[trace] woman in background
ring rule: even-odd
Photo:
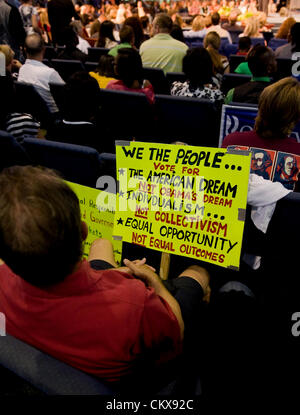
[[[196,16],[193,20],[192,25],[192,29],[184,32],[184,36],[185,38],[200,37],[204,37],[206,34],[205,19],[201,16]]]
[[[191,97],[208,99],[212,101],[222,101],[224,97],[218,86],[213,79],[213,62],[207,50],[201,47],[197,47],[188,50],[183,60],[183,71],[188,79],[184,82],[177,81],[172,84],[171,91],[171,95]]]
[[[254,17],[251,17],[246,20],[246,25],[244,30],[245,31],[238,36],[243,37],[248,36],[251,38],[263,38],[262,32],[261,34],[259,31],[259,21],[258,19]]]
[[[101,23],[99,31],[99,35],[98,40],[96,43],[96,47],[111,48],[117,45],[117,43],[113,33],[114,27],[114,23],[110,21],[106,20]]]
[[[221,82],[222,75],[229,72],[229,62],[226,56],[220,55],[219,51],[221,44],[221,38],[216,32],[212,31],[207,34],[204,39],[204,46],[209,53],[213,63],[214,69],[215,74]]]
[[[135,49],[131,48],[123,48],[118,50],[118,53],[115,59],[115,73],[118,79],[118,80],[111,81],[107,84],[106,89],[129,91],[141,93],[145,94],[148,100],[151,104],[154,103],[154,91],[152,86],[149,81],[143,79],[143,71],[142,62],[141,58],[139,54]]]
[[[89,75],[96,79],[98,83],[100,88],[106,88],[107,84],[111,81],[115,81],[116,80],[114,72],[114,57],[109,55],[102,55],[99,60],[99,62],[97,68],[93,71],[89,72]]]

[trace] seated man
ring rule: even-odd
[[[226,30],[221,27],[220,22],[221,17],[219,13],[218,12],[214,12],[211,16],[212,25],[211,26],[207,28],[207,33],[212,32],[217,32],[221,39],[222,38],[227,38],[229,43],[232,43],[232,41],[230,33]]]
[[[271,82],[270,76],[276,71],[277,64],[272,50],[262,45],[256,44],[249,52],[247,58],[248,67],[252,74],[252,78],[250,82],[245,83],[233,89],[229,90],[225,99],[225,104],[229,104],[231,102],[236,102],[258,104],[259,97],[261,93]]]
[[[182,61],[188,48],[187,45],[171,37],[170,33],[172,29],[173,25],[172,19],[167,15],[163,13],[159,13],[155,18],[153,22],[153,37],[141,44],[140,53],[144,67],[160,68],[165,72],[182,72]]]
[[[196,266],[189,268],[168,285],[174,287],[178,300],[171,294],[151,267],[145,265],[145,260],[135,261],[124,260],[126,267],[117,269],[111,244],[106,240],[96,240],[91,248],[88,262],[82,259],[83,241],[87,235],[87,226],[81,219],[78,197],[53,171],[29,166],[15,167],[4,170],[0,175],[0,252],[4,264],[0,265],[0,310],[6,315],[6,328],[8,333],[77,368],[111,382],[117,382],[134,373],[143,364],[149,363],[150,367],[174,358],[180,354],[185,324],[189,327],[191,315],[205,296],[210,296],[209,277],[205,270]]]
[[[134,47],[135,38],[134,37],[134,32],[131,26],[127,25],[124,25],[121,29],[119,34],[120,36],[120,42],[121,43],[109,50],[108,55],[115,57],[116,57],[120,48],[130,48]]]
[[[20,68],[19,72],[18,81],[34,85],[37,91],[45,101],[51,113],[59,112],[54,100],[50,92],[50,83],[63,84],[65,83],[56,70],[47,66],[42,62],[45,50],[43,38],[38,34],[33,34],[26,37],[25,42],[25,47],[27,58],[24,65]]]

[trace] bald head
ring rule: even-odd
[[[25,46],[26,52],[28,57],[34,58],[39,56],[43,54],[44,50],[44,42],[42,38],[39,34],[35,33],[37,34],[28,35],[25,40]]]

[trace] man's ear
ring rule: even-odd
[[[87,222],[81,221],[81,230],[82,240],[85,241],[88,235],[88,227],[86,223]]]

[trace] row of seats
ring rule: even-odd
[[[156,94],[170,94],[170,87],[174,81],[182,81],[186,79],[185,74],[181,72],[179,73],[167,73],[166,76],[160,68],[144,68],[144,79],[148,79],[152,84]],[[83,63],[77,60],[70,60],[54,59],[50,61],[44,59],[44,63],[52,67],[57,70],[65,81],[74,73],[78,71],[94,71],[97,66],[96,62],[89,62]],[[292,75],[292,66],[295,62],[290,59],[285,59],[277,58],[277,70],[273,78],[276,80]],[[245,56],[230,54],[229,57],[230,68],[231,74],[239,64],[245,61]],[[222,89],[227,93],[227,88],[224,89],[224,83]],[[225,80],[227,75],[225,74]]]
[[[192,145],[217,146],[219,130],[220,107],[216,104],[207,100],[182,97],[178,97],[156,94],[154,107],[150,105],[144,94],[132,92],[101,89],[99,94],[101,133],[102,138],[113,144],[111,148],[105,147],[106,151],[113,151],[114,145],[113,141],[117,139],[136,139],[140,141],[152,141],[170,143],[176,141],[184,141]],[[51,84],[50,88],[56,102],[63,116],[64,114],[64,86]],[[77,127],[73,128],[69,127],[70,134],[67,133],[68,126],[64,125],[64,138],[68,141],[83,144],[86,140],[79,131]],[[54,139],[58,139],[62,134],[55,133]]]
[[[99,62],[100,57],[104,54],[107,54],[109,50],[108,48],[98,47],[89,47],[88,50],[88,55],[87,62]],[[230,44],[227,38],[221,38],[221,48],[220,53],[222,53],[229,57],[230,54],[234,54],[237,52],[238,46],[237,44]],[[57,58],[64,48],[63,46],[59,46],[55,47],[51,46],[46,46],[45,55],[45,59],[51,60]],[[204,37],[195,37],[193,38],[186,38],[185,43],[190,47],[203,46]],[[268,46],[274,50],[278,47],[287,44],[287,40],[283,39],[279,39],[272,37],[268,42]],[[265,44],[265,38],[251,38],[252,45],[259,44]]]

